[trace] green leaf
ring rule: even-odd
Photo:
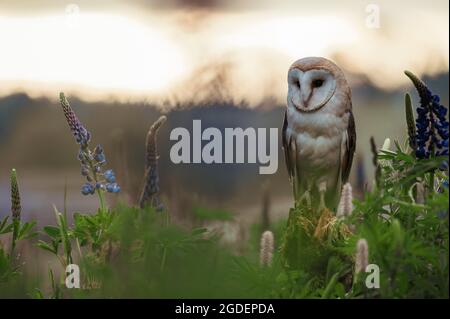
[[[12,224],[7,225],[7,222],[9,218],[9,216],[6,216],[0,224],[0,234],[4,234],[8,233],[12,231]]]
[[[382,156],[396,156],[397,154],[398,153],[393,151],[382,149],[381,149],[378,155],[379,157]]]
[[[193,229],[191,232],[191,235],[194,236],[202,235],[203,234],[207,232],[207,229],[205,228],[195,228],[197,229]]]
[[[330,297],[338,281],[339,272],[337,273],[335,273],[331,278],[322,296],[322,300],[323,299],[331,298]]]
[[[42,292],[39,288],[35,288],[31,294],[30,292],[30,297],[33,299],[44,299],[44,296]]]
[[[63,215],[59,212],[55,206],[54,205],[54,209],[58,225],[59,225],[60,234],[62,239],[64,250],[64,252],[66,256],[66,262],[71,264],[72,260],[71,254],[72,248],[71,250],[71,245],[67,229],[67,224],[65,219]]]
[[[40,241],[36,244],[37,246],[38,247],[44,250],[46,250],[56,255],[57,253],[57,251],[56,251],[47,243],[41,240],[38,240]]]
[[[23,225],[19,230],[18,239],[24,239],[33,237],[37,234],[34,232],[32,232],[32,228],[36,225],[36,222],[34,221],[32,222],[28,222],[24,224]]]
[[[60,238],[60,229],[58,227],[52,226],[45,226],[43,229],[46,234],[50,237],[55,239]]]

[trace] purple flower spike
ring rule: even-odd
[[[422,159],[429,158],[433,156],[448,156],[449,148],[449,124],[446,118],[447,108],[440,104],[440,100],[439,96],[433,94],[421,80],[409,71],[405,71],[405,73],[412,81],[420,97],[420,105],[417,109],[418,116],[416,120],[416,134],[417,148],[415,153],[417,158]]]
[[[89,143],[91,138],[90,134],[81,123],[72,109],[63,93],[60,93],[60,101],[69,127],[80,147],[77,157],[81,164],[81,175],[85,177],[87,181],[81,188],[81,193],[84,195],[94,194],[97,190],[101,198],[101,192],[107,191],[112,193],[116,193],[120,192],[120,188],[116,182],[116,178],[112,170],[108,170],[103,174],[103,167],[106,163],[106,159],[103,148],[99,144],[92,151],[89,147]]]
[[[69,104],[64,94],[64,93],[60,92],[60,102],[70,129],[75,137],[77,143],[81,145],[84,148],[86,148],[90,140],[91,135],[81,123],[72,109]]]

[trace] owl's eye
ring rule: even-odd
[[[315,80],[314,80],[312,84],[313,88],[317,88],[322,86],[324,81],[325,80],[319,79]]]

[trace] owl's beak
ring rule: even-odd
[[[300,110],[304,107],[302,105],[303,103],[303,102],[301,98],[296,99],[292,98],[291,99],[292,104],[296,107],[294,108],[296,108]]]
[[[308,107],[309,102],[312,96],[312,90],[308,91],[310,92],[304,92],[307,94],[302,94],[301,99],[302,103],[304,108],[307,109]]]
[[[308,105],[305,105],[305,104],[302,99],[298,100],[298,103],[295,103],[293,100],[292,102],[296,109],[300,110],[301,111],[307,111],[308,107]]]
[[[304,108],[307,109],[308,107],[308,105],[309,99],[302,99],[302,103]]]

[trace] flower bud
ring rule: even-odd
[[[81,172],[82,176],[87,176],[89,175],[89,171],[88,167],[83,165],[81,168]]]
[[[104,176],[107,182],[110,183],[114,183],[116,182],[116,178],[114,173],[113,170],[109,169],[108,170],[104,172]]]
[[[353,203],[352,205],[353,199],[352,188],[350,183],[346,183],[343,187],[339,204],[337,212],[337,217],[343,217],[350,216],[353,210]]]
[[[357,243],[356,255],[355,262],[355,273],[357,274],[365,271],[366,268],[368,264],[368,255],[369,257],[368,248],[369,250],[367,240],[363,239],[359,239]]]
[[[85,183],[82,187],[81,189],[81,193],[84,195],[94,194],[95,190],[95,189],[93,185],[89,183]]]
[[[80,149],[78,153],[77,157],[79,161],[84,161],[85,157],[84,152]]]
[[[102,153],[98,154],[96,154],[94,155],[94,159],[98,162],[102,163],[106,161],[105,155]]]
[[[260,265],[263,266],[270,266],[272,262],[274,246],[274,237],[272,232],[270,231],[266,231],[262,234],[260,244]]]
[[[96,183],[95,187],[96,189],[105,190],[105,185],[101,183]]]
[[[97,145],[94,150],[94,153],[98,155],[99,154],[103,154],[103,150],[101,146],[102,145]]]
[[[120,186],[116,183],[110,183],[106,184],[106,190],[111,193],[116,193],[120,192]]]
[[[13,220],[20,220],[21,214],[21,202],[18,184],[17,179],[17,174],[15,169],[11,169],[11,176],[10,180],[11,184],[11,211]]]

